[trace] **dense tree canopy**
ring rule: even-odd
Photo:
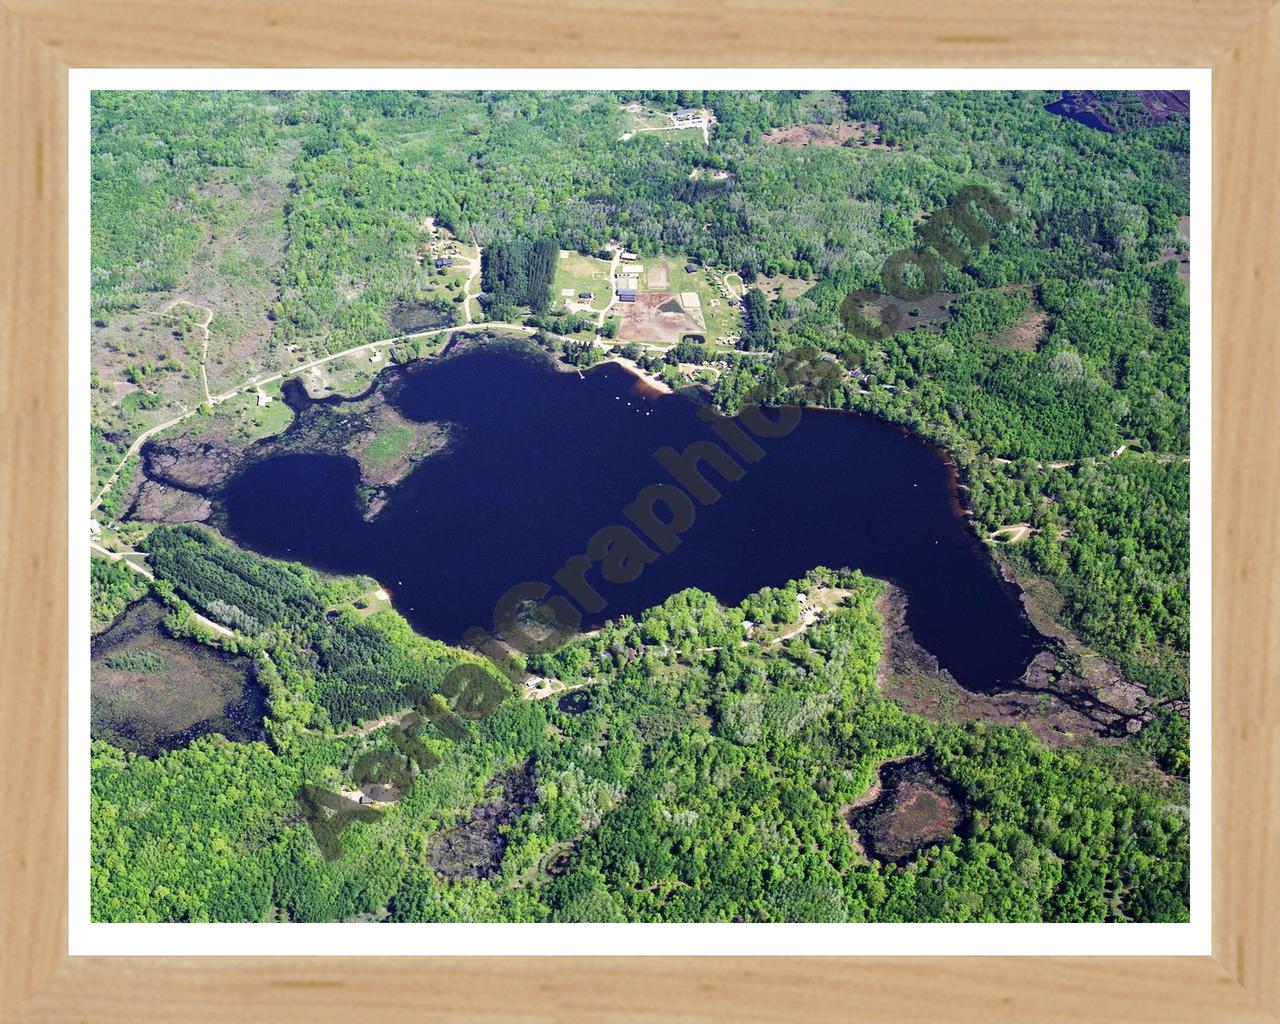
[[[1076,753],[1051,752],[1022,729],[940,725],[905,714],[875,690],[881,642],[876,583],[856,574],[819,571],[806,580],[762,592],[727,610],[698,590],[679,593],[660,606],[535,659],[530,667],[581,687],[582,704],[564,711],[553,701],[509,701],[458,739],[423,732],[441,760],[374,821],[342,829],[340,859],[322,859],[290,803],[301,781],[343,785],[364,750],[395,751],[386,728],[365,736],[273,727],[274,750],[209,738],[153,761],[94,746],[94,915],[103,920],[341,920],[368,913],[400,921],[890,921],[1183,920],[1187,912],[1186,820],[1161,801],[1112,777]],[[862,859],[849,840],[842,808],[863,793],[887,758],[926,753],[960,788],[976,822],[968,833],[928,847],[902,866]],[[537,788],[500,841],[496,870],[460,875],[433,870],[442,828],[464,829],[478,806],[494,806],[485,781],[518,764],[534,774]],[[743,625],[749,612],[760,623],[793,619],[797,592],[832,584],[851,593],[830,617],[781,644],[750,642]],[[293,665],[273,679],[273,693],[283,704],[307,670]]]

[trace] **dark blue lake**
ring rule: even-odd
[[[411,471],[376,520],[365,522],[357,499],[357,466],[343,455],[291,454],[265,459],[232,478],[221,493],[227,535],[253,550],[335,572],[369,574],[391,590],[395,607],[422,633],[456,643],[470,627],[493,628],[495,602],[513,586],[528,581],[552,584],[557,571],[606,525],[631,523],[622,512],[646,486],[677,483],[654,455],[664,445],[681,452],[698,441],[720,442],[689,397],[659,394],[615,363],[581,373],[558,371],[542,353],[529,347],[489,346],[383,375],[390,402],[408,419],[453,423],[449,446]],[[595,567],[586,578],[608,603],[601,613],[584,615],[585,625],[644,609],[687,587],[699,587],[732,604],[763,585],[778,585],[819,565],[854,568],[898,583],[908,595],[907,623],[921,643],[970,690],[989,691],[1019,677],[1041,644],[1010,588],[998,578],[992,560],[967,523],[957,499],[955,472],[939,452],[896,427],[860,414],[805,409],[794,429],[779,437],[752,436],[763,453],[754,463],[734,457],[743,474],[731,483],[701,463],[701,473],[723,496],[709,504],[695,503],[696,514],[672,553],[661,553],[630,583],[609,584]]]

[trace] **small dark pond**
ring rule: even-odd
[[[490,878],[498,872],[508,842],[506,828],[529,806],[537,800],[537,777],[532,762],[526,762],[491,779],[486,788],[488,802],[478,805],[471,810],[466,821],[434,834],[426,854],[426,862],[439,874],[451,878]]]
[[[345,456],[302,452],[264,459],[240,471],[217,493],[223,530],[240,544],[271,556],[298,560],[322,570],[373,576],[391,591],[395,607],[423,634],[458,643],[470,627],[493,629],[496,603],[513,585],[544,582],[555,596],[575,584],[556,581],[556,574],[606,526],[634,527],[623,511],[644,489],[678,482],[654,457],[666,445],[681,453],[697,442],[710,442],[728,450],[698,413],[701,405],[683,395],[660,395],[617,364],[606,363],[583,374],[560,371],[531,346],[489,345],[437,362],[384,371],[379,383],[396,409],[408,419],[452,423],[449,448],[423,462],[404,479],[375,520],[365,521],[357,495],[358,467]],[[814,566],[849,567],[899,583],[909,597],[906,622],[920,643],[968,689],[989,691],[1019,678],[1042,642],[962,514],[954,469],[938,451],[901,429],[860,414],[805,409],[794,429],[780,437],[754,436],[762,455],[753,463],[739,457],[740,478],[728,482],[704,461],[695,468],[723,497],[696,506],[671,553],[657,553],[630,583],[606,583],[596,563],[585,576],[606,604],[583,615],[584,629],[621,614],[636,614],[684,588],[699,587],[732,604],[759,588],[802,576]],[[700,484],[686,472],[677,489],[688,492]],[[671,521],[667,505],[653,503],[655,518]],[[289,401],[306,401],[296,389]]]
[[[1046,106],[1045,110],[1051,113],[1077,122],[1093,129],[1110,134],[1116,133],[1117,129],[1089,106],[1087,101],[1067,93],[1059,100]]]
[[[248,659],[168,636],[159,625],[166,609],[152,597],[133,604],[114,625],[93,640],[91,650],[91,735],[128,751],[151,756],[186,745],[198,737],[214,731],[241,743],[266,739],[263,721],[269,710],[264,689],[256,682],[253,663]]]
[[[919,757],[884,765],[879,771],[879,792],[871,802],[848,811],[848,823],[856,830],[865,853],[871,858],[900,864],[911,860],[921,849],[944,842],[954,835],[963,835],[969,823],[969,815],[959,788],[939,773],[927,758]]]
[[[580,689],[572,692],[564,694],[558,698],[557,706],[560,711],[571,716],[578,716],[584,713],[590,707],[591,701],[589,694]]]

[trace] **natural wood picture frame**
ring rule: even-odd
[[[887,1020],[1280,1021],[1280,860],[1280,652],[1277,648],[1279,522],[1273,504],[1280,471],[1280,353],[1274,343],[1280,296],[1270,277],[1280,262],[1280,138],[1274,109],[1280,94],[1280,9],[1269,0],[1048,5],[911,1],[894,6],[819,0],[804,7],[731,5],[699,13],[700,34],[635,36],[620,50],[615,11],[576,0],[521,6],[484,2],[452,15],[425,3],[257,4],[234,0],[198,11],[175,0],[85,3],[81,0],[7,0],[0,8],[0,92],[5,166],[0,181],[4,257],[0,279],[0,537],[0,786],[4,795],[0,845],[0,1004],[4,1020],[448,1019],[459,1020]],[[1213,67],[1214,345],[1213,956],[1200,958],[690,958],[608,959],[70,958],[67,954],[67,425],[67,70],[102,66],[549,66],[880,66]],[[679,18],[689,10],[664,2],[655,13]]]

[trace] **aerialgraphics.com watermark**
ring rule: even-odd
[[[485,655],[493,667],[509,682],[519,685],[529,679],[524,656],[553,650],[579,632],[584,614],[599,615],[607,604],[588,576],[595,569],[608,584],[633,583],[650,563],[680,547],[681,535],[694,525],[699,507],[713,505],[723,497],[720,487],[743,479],[747,466],[759,462],[767,452],[758,442],[782,438],[800,425],[800,407],[748,404],[731,418],[706,405],[697,414],[717,440],[697,440],[681,452],[667,445],[658,449],[653,457],[671,478],[645,486],[620,512],[624,521],[604,526],[588,540],[583,553],[571,556],[553,576],[558,593],[546,582],[528,581],[511,587],[495,605],[493,631],[474,626],[464,634],[464,643]],[[467,737],[465,719],[478,720],[493,714],[506,695],[506,686],[478,661],[455,664],[434,695],[412,685],[405,692],[410,709],[390,731],[395,750],[381,749],[365,752],[351,768],[356,788],[368,799],[388,804],[398,801],[412,785],[417,774],[433,769],[441,760],[420,738],[429,723],[454,741]],[[312,784],[305,784],[296,797],[324,858],[331,860],[341,856],[340,835],[352,822],[376,822],[380,809]],[[783,380],[800,380],[800,370],[782,368]]]
[[[493,631],[475,626],[464,633],[464,643],[483,654],[502,677],[519,686],[530,678],[524,656],[552,651],[579,632],[585,614],[599,616],[607,603],[588,577],[593,570],[611,584],[633,583],[660,555],[673,553],[696,520],[699,506],[710,506],[724,497],[719,485],[735,483],[767,453],[758,442],[781,438],[799,426],[802,413],[798,405],[765,405],[766,389],[757,384],[736,416],[729,417],[706,405],[697,414],[717,440],[694,441],[682,453],[666,445],[653,454],[670,479],[645,486],[621,511],[624,521],[604,526],[588,540],[583,553],[571,556],[553,576],[560,593],[544,582],[528,581],[510,588],[495,604]],[[972,203],[998,224],[1010,221],[1014,212],[988,189],[968,186],[918,231],[924,244],[892,253],[881,268],[882,292],[863,288],[844,298],[841,319],[850,332],[869,340],[886,339],[902,327],[902,307],[889,299],[916,301],[941,289],[944,270],[939,258],[963,267],[968,255],[951,228],[976,248],[990,242],[991,234],[970,208]],[[368,799],[391,805],[408,792],[418,774],[432,770],[441,760],[421,739],[420,732],[430,724],[455,741],[467,738],[466,719],[481,720],[494,713],[506,695],[506,687],[481,662],[457,662],[434,694],[412,685],[405,690],[410,709],[390,731],[394,748],[365,752],[351,768],[356,787]],[[313,784],[304,784],[296,797],[323,856],[331,861],[341,855],[340,834],[350,823],[377,821],[381,810]],[[774,378],[783,385],[804,387],[818,401],[839,383],[844,370],[812,348],[783,353],[774,369]],[[864,311],[874,303],[878,319],[870,319]],[[719,480],[708,479],[705,470],[713,470]]]
[[[959,268],[968,263],[968,254],[957,235],[976,248],[986,245],[992,238],[991,233],[970,206],[980,209],[998,225],[1013,220],[1013,210],[987,188],[975,185],[962,188],[947,206],[936,212],[918,231],[922,243],[914,247],[900,249],[888,255],[881,269],[881,290],[862,288],[847,295],[841,305],[841,321],[848,331],[866,340],[885,340],[903,327],[903,302],[918,301],[941,290],[944,274],[941,258]],[[876,319],[867,316],[867,306],[875,306]]]

